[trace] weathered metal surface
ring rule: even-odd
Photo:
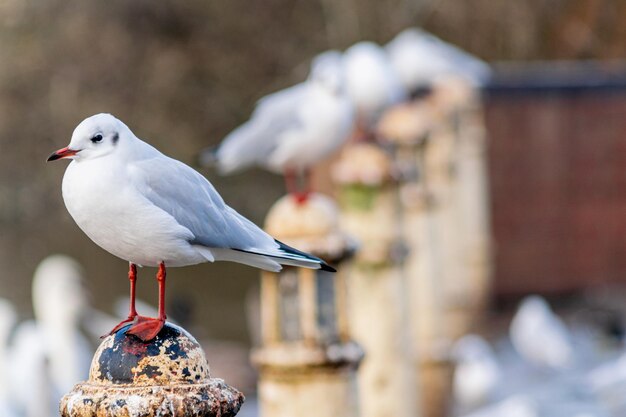
[[[107,387],[86,383],[78,384],[73,391],[62,399],[61,408],[61,416],[66,417],[206,417],[212,416],[229,417],[236,415],[243,401],[243,395],[219,379],[212,379],[206,383],[200,384],[165,386],[149,386],[135,387],[129,386]]]
[[[210,379],[209,367],[202,349],[195,339],[180,327],[167,323],[154,340],[144,342],[132,335],[126,335],[127,326],[104,339],[97,351],[92,362],[89,380],[78,385],[61,400],[61,413],[63,417],[199,417],[217,416],[224,417],[236,415],[244,400],[243,395],[220,379]]]

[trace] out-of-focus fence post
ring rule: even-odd
[[[339,267],[337,273],[286,266],[280,273],[262,272],[261,293],[261,318],[262,346],[253,351],[252,358],[260,373],[259,389],[260,415],[264,417],[278,417],[335,416],[358,417],[356,370],[363,356],[363,350],[350,339],[348,324],[346,277]],[[337,266],[352,255],[355,248],[350,238],[339,230],[337,207],[331,199],[319,194],[311,194],[305,202],[299,203],[291,196],[284,197],[273,206],[266,219],[266,230],[281,241],[318,256]]]
[[[391,150],[397,175],[400,181],[398,201],[401,212],[403,237],[409,249],[405,266],[409,285],[412,345],[415,361],[413,368],[419,384],[419,393],[414,396],[423,416],[434,417],[446,415],[446,406],[450,389],[451,367],[447,357],[449,342],[446,331],[445,312],[442,276],[444,267],[436,222],[434,218],[435,203],[424,173],[423,156],[435,121],[432,106],[424,99],[392,107],[382,117],[377,128],[379,137]]]
[[[437,222],[442,249],[445,313],[449,339],[453,340],[467,333],[479,323],[486,306],[490,285],[491,266],[489,220],[484,131],[478,105],[476,91],[465,81],[453,78],[446,78],[435,84],[430,100],[437,122],[425,152],[425,179],[431,188],[435,201]]]
[[[486,128],[479,92],[463,79],[447,78],[441,82],[439,90],[439,99],[454,123],[457,139],[457,147],[455,163],[458,182],[456,206],[461,225],[462,251],[463,257],[462,262],[466,271],[471,293],[469,297],[473,300],[473,306],[476,310],[479,318],[487,306],[491,289],[492,267],[492,246],[490,220],[490,203],[488,181]]]
[[[93,358],[88,381],[76,385],[72,391],[63,397],[60,408],[62,417],[125,417],[129,416],[146,417],[168,416],[177,417],[223,417],[236,415],[244,400],[243,395],[220,379],[210,378],[208,362],[200,346],[193,337],[180,327],[167,323],[156,338],[148,342],[144,342],[134,336],[125,334],[126,327],[104,339]]]
[[[392,163],[387,154],[375,144],[356,143],[346,146],[333,168],[333,177],[340,198],[342,228],[359,240],[360,246],[354,262],[350,265],[348,279],[351,333],[364,348],[366,355],[359,372],[359,384],[361,416],[368,417],[412,417],[417,415],[415,404],[416,391],[412,365],[407,306],[407,294],[403,263],[406,253],[401,237],[396,190],[397,185],[392,178]]]

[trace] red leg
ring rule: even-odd
[[[163,261],[159,265],[159,269],[157,274],[157,278],[159,286],[159,299],[158,312],[159,316],[158,319],[165,323],[167,317],[165,311],[165,293],[166,275],[166,271],[165,266]]]
[[[297,181],[297,176],[295,171],[291,169],[286,169],[284,173],[285,185],[286,189],[288,193],[293,195],[297,195],[298,190]]]
[[[159,263],[159,269],[157,274],[157,278],[159,286],[159,314],[158,318],[152,318],[140,316],[137,316],[137,321],[127,332],[127,334],[132,334],[144,341],[148,341],[156,337],[164,325],[166,320],[165,305],[165,291],[166,271],[164,262]]]
[[[130,299],[129,314],[127,318],[114,327],[109,334],[113,334],[129,323],[133,322],[137,316],[135,305],[136,284],[137,276],[137,268],[135,264],[129,262],[129,270],[128,275],[130,283]]]
[[[284,175],[286,188],[288,193],[291,194],[298,204],[303,204],[307,199],[310,192],[310,171],[305,169],[303,173],[305,184],[304,191],[300,191],[300,188],[298,184],[298,171],[291,169],[286,169]]]
[[[298,204],[303,204],[307,201],[309,196],[311,192],[311,172],[309,169],[305,169],[302,174],[304,183],[304,191],[298,191],[294,193],[296,200]]]

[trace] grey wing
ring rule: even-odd
[[[222,142],[215,154],[219,170],[225,174],[232,173],[256,164],[262,165],[279,144],[282,133],[299,125],[298,115],[296,110],[307,94],[307,85],[300,84],[265,97],[258,102],[250,120],[230,133]]]
[[[193,244],[197,244],[212,248],[226,248],[253,251],[275,251],[278,247],[273,238],[247,219],[228,206],[208,180],[196,171],[181,162],[162,155],[141,160],[133,164],[133,173],[134,179],[144,197],[175,218],[177,222],[191,231],[194,236]]]

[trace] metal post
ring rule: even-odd
[[[244,400],[243,395],[220,379],[210,378],[209,367],[203,351],[195,339],[183,329],[167,322],[156,338],[148,342],[144,342],[134,336],[125,334],[127,326],[104,339],[93,358],[88,381],[77,384],[72,391],[62,398],[60,409],[62,417],[124,417],[128,416],[147,417],[167,416],[176,417],[223,417],[236,415]]]

